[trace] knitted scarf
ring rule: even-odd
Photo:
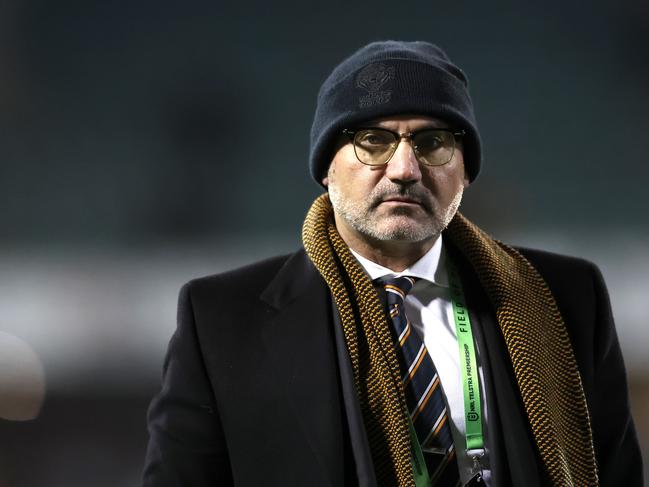
[[[526,259],[514,249],[492,239],[458,212],[444,234],[469,262],[490,300],[506,344],[532,433],[549,479],[556,486],[583,486],[599,485],[588,410],[579,373],[567,331],[553,296],[544,280]],[[340,314],[343,331],[352,365],[354,380],[378,482],[381,487],[414,487],[407,409],[400,378],[398,361],[392,341],[387,317],[374,286],[337,231],[329,198],[326,192],[315,200],[306,217],[302,233],[303,244],[309,257],[327,283]]]

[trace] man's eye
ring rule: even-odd
[[[429,152],[434,151],[446,145],[447,141],[441,135],[432,133],[426,134],[419,134],[415,141],[416,147],[420,150]]]
[[[390,137],[384,134],[370,132],[361,135],[359,142],[364,146],[368,146],[389,145],[391,142]]]
[[[365,141],[370,144],[380,144],[384,143],[384,139],[378,136],[374,135],[370,135],[366,137]]]

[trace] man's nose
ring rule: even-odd
[[[391,180],[403,184],[410,184],[421,180],[422,175],[419,163],[412,147],[410,141],[402,139],[392,157],[387,164],[385,175]]]

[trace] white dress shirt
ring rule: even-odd
[[[408,318],[421,335],[437,370],[447,403],[452,434],[456,451],[461,479],[463,483],[468,482],[475,473],[472,457],[466,453],[466,445],[463,388],[460,365],[460,358],[446,266],[446,257],[441,236],[426,254],[408,268],[401,272],[395,272],[363,257],[351,248],[352,252],[373,281],[386,275],[417,277],[417,281],[405,299],[405,307]],[[476,345],[476,353],[480,383],[480,391],[482,400],[483,436],[487,445],[486,419],[487,415],[483,372],[480,360],[480,351]],[[481,461],[484,481],[490,486],[491,473],[489,467],[488,446]],[[472,450],[471,455],[482,453]],[[477,323],[472,323],[472,327],[476,327]]]

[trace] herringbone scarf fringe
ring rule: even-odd
[[[495,241],[458,213],[444,233],[472,265],[493,305],[509,352],[531,429],[550,480],[557,486],[597,486],[598,482],[589,416],[575,358],[566,329],[551,292],[542,278],[526,259],[513,249]],[[406,406],[400,381],[398,363],[389,330],[388,319],[373,285],[336,230],[331,206],[327,193],[315,200],[305,219],[302,235],[303,243],[309,257],[326,281],[338,308],[354,374],[354,378],[379,486],[384,487],[414,487]]]

